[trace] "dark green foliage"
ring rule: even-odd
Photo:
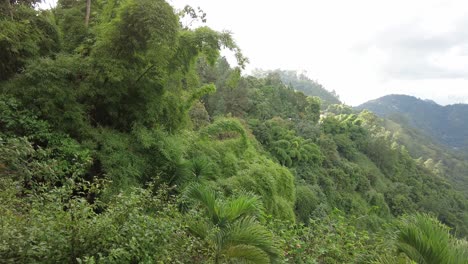
[[[393,139],[400,144],[404,145],[413,158],[417,159],[418,164],[425,167],[435,174],[439,176],[447,178],[454,185],[452,186],[468,195],[467,191],[468,183],[465,176],[468,170],[468,167],[465,161],[466,159],[466,155],[459,151],[455,151],[437,143],[426,135],[420,130],[411,127],[403,120],[392,118],[394,120],[386,119],[381,119],[376,116],[369,118],[371,125],[384,127],[393,134]],[[367,112],[368,117],[371,113]]]
[[[227,119],[225,120],[219,120],[215,122],[201,131],[202,134],[206,134],[208,137],[220,140],[224,140],[238,137],[242,143],[246,146],[248,145],[246,131],[240,123],[239,121],[232,119]]]
[[[128,0],[113,7],[115,15],[107,21],[93,26],[93,39],[89,44],[85,37],[78,40],[66,40],[70,42],[80,42],[89,50],[80,56],[74,55],[61,55],[56,58],[48,58],[31,62],[24,74],[13,80],[7,87],[7,92],[13,94],[26,104],[34,103],[43,118],[58,123],[57,127],[71,134],[80,128],[90,129],[85,126],[107,126],[122,131],[128,132],[136,122],[150,127],[157,124],[171,131],[184,127],[187,120],[186,113],[195,101],[205,94],[214,90],[214,86],[206,85],[199,89],[196,82],[185,88],[183,84],[190,75],[194,61],[201,55],[211,58],[216,57],[221,47],[235,49],[239,54],[240,61],[242,57],[236,45],[227,33],[219,33],[207,28],[181,30],[171,6],[163,1],[132,1]],[[63,17],[75,7],[62,6],[58,11],[59,21],[61,11],[65,12]],[[54,98],[55,102],[45,104],[49,98]],[[73,25],[64,21],[63,26]],[[70,44],[75,50],[78,44]],[[81,34],[70,32],[73,36]],[[179,97],[188,98],[180,101]],[[105,4],[102,10],[107,10]],[[186,54],[185,49],[191,50]],[[67,28],[62,29],[67,32]]]
[[[290,125],[292,124],[280,118],[276,118],[267,121],[257,126],[253,126],[253,132],[256,137],[273,155],[281,164],[290,167],[299,163],[316,164],[318,167],[321,163],[323,158],[319,148],[312,140],[303,138],[299,136],[295,135],[294,131],[289,130]]]
[[[197,180],[204,179],[213,179],[215,176],[213,165],[212,165],[210,160],[204,157],[194,157],[190,162],[190,168],[193,178]]]
[[[164,131],[156,129],[149,129],[142,127],[135,127],[131,134],[122,133],[109,130],[102,130],[96,138],[100,147],[97,154],[102,162],[102,169],[106,172],[108,177],[113,181],[117,188],[122,188],[151,181],[159,177],[159,180],[169,184],[173,184],[181,178],[187,177],[190,171],[184,154],[189,146],[188,136],[176,135],[172,135]]]
[[[296,214],[299,220],[304,223],[308,223],[309,219],[313,216],[314,212],[320,204],[322,199],[324,198],[319,187],[317,186],[312,186],[304,184],[305,185],[300,185],[296,186]]]
[[[211,96],[205,99],[206,106],[209,113],[213,116],[228,113],[238,117],[244,117],[248,116],[263,120],[279,116],[285,119],[293,118],[307,122],[316,123],[319,117],[320,101],[318,98],[305,96],[302,92],[297,92],[289,87],[286,87],[276,75],[270,75],[262,79],[258,79],[253,77],[241,78],[238,69],[230,69],[229,65],[225,59],[219,61],[216,67],[210,67],[203,61],[199,62],[198,70],[203,82],[209,83],[213,82],[217,85],[218,92]]]
[[[127,63],[133,64],[146,63],[152,63],[156,71],[163,71],[173,53],[173,48],[177,40],[177,35],[178,27],[177,18],[169,4],[162,0],[152,1],[145,0],[141,1],[124,1],[120,6],[117,12],[118,16],[114,18],[108,23],[103,23],[98,30],[99,34],[96,45],[96,55],[109,57],[114,59],[123,60]]]
[[[285,253],[284,263],[367,263],[379,256],[387,253],[389,250],[383,242],[386,238],[386,235],[382,233],[369,234],[368,232],[356,229],[354,223],[362,220],[355,218],[346,218],[342,212],[335,210],[327,216],[315,220],[311,220],[308,226],[300,225],[294,225],[276,220],[272,220],[270,224],[274,230],[277,230],[282,242],[282,248]]]
[[[59,33],[57,28],[53,21],[51,14],[45,11],[39,12],[27,7],[19,5],[19,6],[14,5],[14,16],[10,19],[6,16],[0,18],[0,81],[4,81],[10,78],[15,74],[21,71],[28,59],[32,59],[50,55],[58,50],[60,46],[60,42]]]
[[[21,184],[25,191],[32,189],[36,190],[45,187],[49,187],[62,184],[66,181],[77,179],[82,176],[89,169],[91,162],[90,152],[75,141],[67,136],[62,134],[53,132],[47,123],[38,119],[30,112],[22,109],[14,99],[1,96],[0,101],[0,174],[5,175]]]
[[[32,62],[22,74],[14,79],[12,83],[5,85],[5,92],[11,94],[20,99],[23,104],[40,114],[40,117],[47,120],[57,128],[76,136],[81,135],[85,135],[88,121],[85,105],[80,103],[81,96],[80,91],[80,81],[88,72],[89,65],[84,61],[78,60],[78,56],[58,56],[56,59],[46,58],[39,59]]]
[[[287,119],[292,119],[296,120],[301,119],[314,123],[319,119],[319,100],[308,97],[301,92],[296,91],[290,87],[285,86],[277,76],[273,75],[269,75],[264,79],[257,79],[251,78],[247,79],[249,86],[253,87],[250,97],[253,102],[255,102],[250,110],[250,116],[264,120],[278,116]]]
[[[241,78],[239,69],[231,69],[226,59],[222,58],[212,67],[205,59],[197,61],[197,70],[202,82],[207,83],[215,83],[217,88],[217,92],[209,97],[205,97],[204,99],[207,110],[212,116],[221,115],[224,113],[229,113],[234,116],[239,117],[244,116],[247,110],[251,107],[247,87],[247,83]]]
[[[39,142],[50,136],[49,126],[47,122],[39,119],[31,112],[22,108],[22,106],[12,97],[1,95],[0,98],[0,126],[2,135],[10,137],[17,136],[22,137],[27,136],[30,138]]]
[[[189,115],[195,130],[197,130],[209,124],[210,118],[210,117],[203,103],[197,101],[191,109],[190,108]]]
[[[84,48],[89,40],[90,36],[84,22],[84,9],[85,5],[84,1],[69,1],[59,0],[57,4],[58,8],[54,9],[54,15],[56,19],[57,24],[61,31],[62,35],[62,49],[67,52],[71,53],[76,52],[85,52]]]
[[[172,261],[183,262],[199,256],[196,252],[201,245],[197,240],[188,236],[183,227],[182,216],[178,212],[173,200],[167,197],[167,189],[161,188],[159,193],[153,194],[149,190],[137,189],[132,190],[127,194],[120,194],[113,197],[106,205],[105,210],[100,213],[95,213],[100,203],[89,204],[73,190],[90,188],[94,190],[102,188],[95,184],[68,185],[60,188],[54,188],[48,192],[19,199],[13,183],[2,181],[0,196],[2,214],[0,218],[0,254],[4,263],[104,263]]]

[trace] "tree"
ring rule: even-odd
[[[203,185],[196,184],[188,187],[185,194],[187,198],[192,200],[200,205],[204,213],[205,218],[204,221],[194,221],[190,223],[189,227],[192,233],[199,237],[208,240],[212,245],[214,249],[214,262],[217,264],[223,259],[253,262],[256,263],[270,263],[277,259],[280,253],[275,243],[272,235],[265,227],[260,224],[258,220],[262,213],[262,205],[257,197],[249,195],[243,195],[225,200],[218,199],[214,191]]]
[[[305,107],[307,117],[314,123],[315,123],[319,120],[320,116],[320,112],[321,100],[319,97],[313,96],[315,97],[307,97],[307,104],[306,109]]]
[[[60,35],[56,26],[54,23],[50,12],[46,11],[37,11],[30,7],[20,4],[11,5],[6,6],[0,1],[0,81],[4,81],[9,79],[16,74],[22,71],[29,60],[53,54],[59,49]],[[10,13],[11,19],[3,19],[3,17],[8,17],[7,13]]]
[[[85,22],[85,26],[88,27],[89,23],[90,16],[91,12],[91,0],[86,0],[86,11]]]
[[[0,5],[2,13],[8,13],[11,19],[13,19],[13,13],[11,5],[10,0],[5,0],[2,2],[4,3]]]

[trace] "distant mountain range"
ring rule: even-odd
[[[419,130],[433,139],[437,142],[453,149],[468,151],[468,104],[458,104],[442,106],[430,100],[423,100],[412,96],[402,95],[388,95],[377,99],[369,101],[357,107],[357,111],[367,109],[375,113],[376,115],[390,119],[398,123],[410,126]]]

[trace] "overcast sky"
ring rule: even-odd
[[[329,90],[335,90],[344,102],[351,105],[357,105],[371,99],[393,93],[413,95],[425,99],[431,99],[441,104],[468,103],[468,0],[462,0],[305,0],[292,0],[286,1],[268,0],[168,0],[176,9],[188,4],[194,7],[200,6],[207,14],[207,25],[217,30],[229,30],[250,61],[246,73],[256,68],[267,69],[305,70],[308,76],[322,84]]]

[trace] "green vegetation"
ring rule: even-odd
[[[411,259],[417,262],[426,263],[467,263],[468,259],[468,252],[466,246],[466,242],[459,242],[450,235],[447,228],[439,223],[435,220],[429,217],[421,215],[417,215],[412,219],[408,220],[400,229],[397,246],[398,250],[404,253]]]
[[[207,220],[196,219],[191,222],[189,226],[190,231],[196,235],[204,239],[208,239],[214,247],[214,263],[220,263],[222,258],[233,260],[241,260],[258,263],[269,263],[276,260],[280,253],[274,243],[272,234],[263,226],[257,221],[262,213],[262,205],[256,197],[244,195],[224,201],[217,199],[216,194],[202,185],[193,185],[187,188],[186,195],[188,199],[198,202],[202,205]]]
[[[468,113],[466,105],[457,105],[441,106],[429,101],[424,101],[410,96],[394,95],[390,95],[366,103],[358,107],[358,109],[368,109],[374,112],[378,115],[386,118],[378,121],[380,126],[384,127],[391,132],[394,140],[405,146],[412,157],[416,158],[418,163],[430,170],[435,174],[448,179],[456,189],[462,192],[468,197],[468,165],[466,161],[468,157],[468,153],[466,147],[466,124],[462,121],[464,116]]]
[[[317,83],[291,72],[268,72],[256,77],[241,75],[247,60],[228,32],[217,32],[205,26],[194,28],[182,24],[184,17],[204,23],[206,14],[189,6],[178,12],[163,0],[59,0],[56,8],[39,12],[32,7],[36,1],[5,1],[0,4],[0,58],[0,128],[0,259],[6,263],[367,263],[378,262],[405,263],[465,263],[468,228],[468,204],[466,198],[437,172],[438,166],[415,159],[391,129],[370,112],[355,113]],[[230,49],[238,60],[234,69],[219,55],[222,49]]]
[[[399,231],[397,235],[396,243],[397,251],[417,263],[468,263],[468,249],[466,240],[459,240],[453,237],[449,232],[448,228],[430,216],[421,214],[417,214],[410,217],[406,217],[398,227]],[[383,258],[380,263],[396,263],[397,257],[391,257],[387,259]]]
[[[295,90],[303,92],[306,96],[317,96],[323,100],[323,107],[333,104],[340,104],[339,96],[337,95],[335,91],[329,91],[324,88],[321,84],[315,81],[310,79],[305,73],[299,73],[295,71],[282,71],[284,70],[266,71],[256,70],[254,75],[258,77],[263,78],[269,75],[275,75],[280,78],[283,83],[295,89]]]
[[[424,132],[434,140],[440,144],[446,145],[451,148],[468,151],[468,142],[465,140],[468,135],[466,122],[463,121],[468,113],[468,105],[464,104],[458,104],[442,106],[430,100],[422,100],[415,97],[403,95],[388,95],[381,98],[364,103],[357,108],[362,109],[368,109],[383,117],[387,117],[391,119],[408,125],[414,128],[417,128]]]

